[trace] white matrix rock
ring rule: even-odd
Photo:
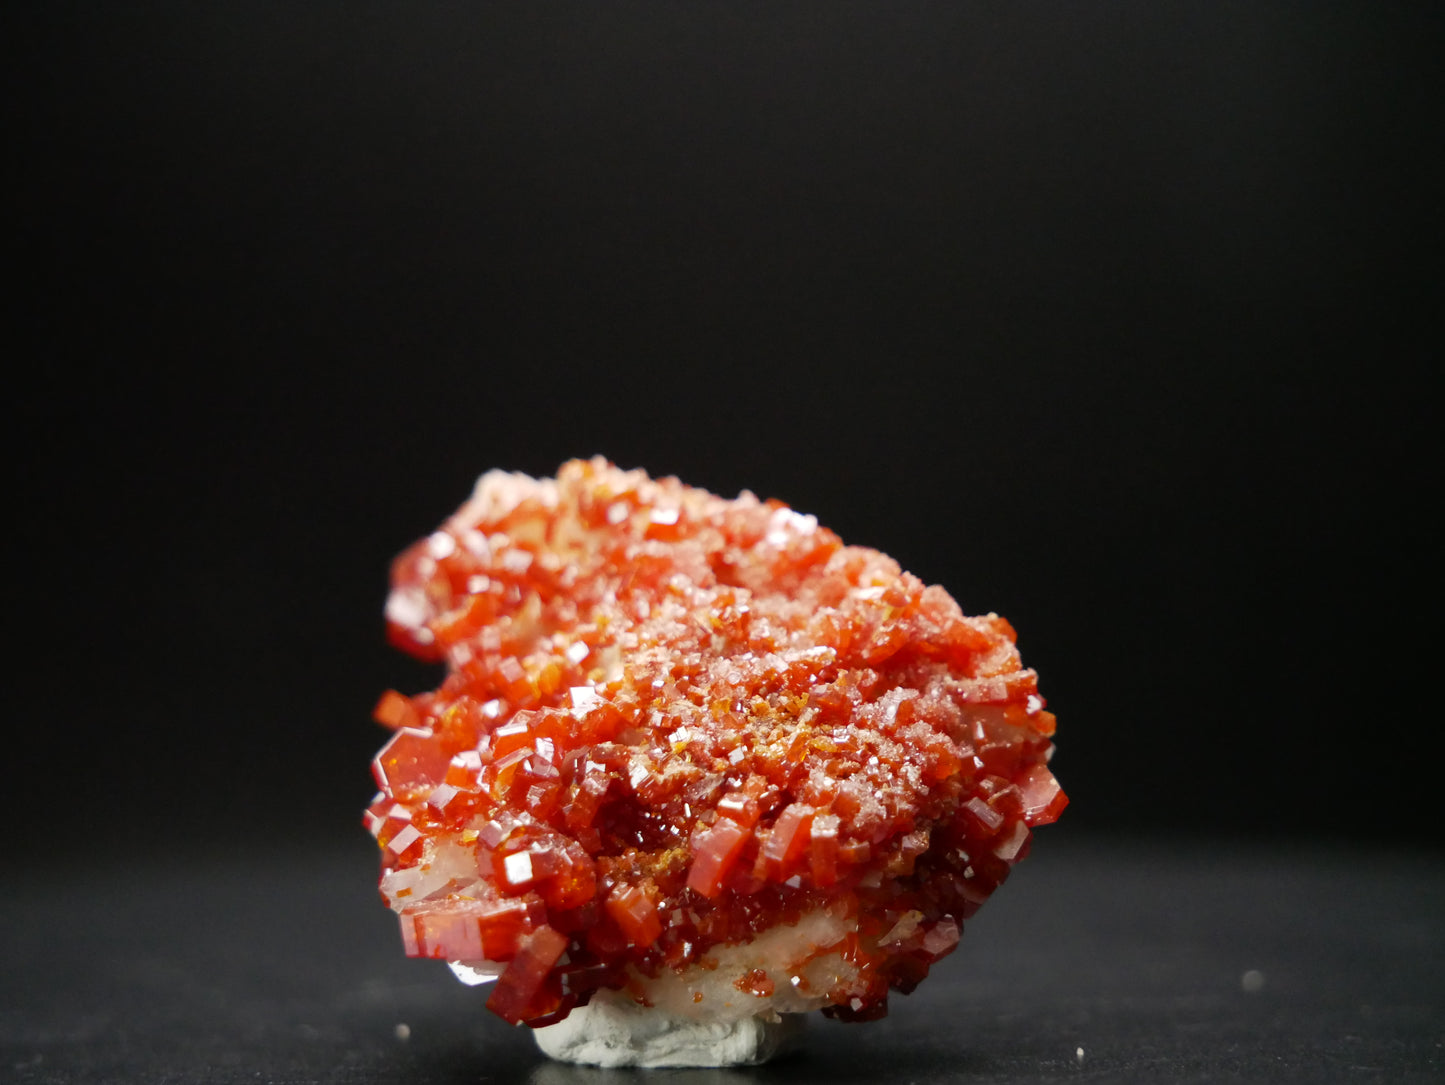
[[[714,1067],[763,1063],[778,1053],[803,1027],[801,1015],[753,1015],[724,1020],[701,1021],[640,1006],[625,995],[606,990],[597,992],[588,1005],[574,1010],[562,1022],[535,1030],[536,1041],[543,1052],[554,1060],[606,1067]]]

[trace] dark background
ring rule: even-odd
[[[436,676],[384,646],[381,613],[390,556],[443,519],[489,466],[551,474],[566,457],[597,453],[720,492],[776,496],[951,590],[966,610],[1005,613],[1061,722],[1056,769],[1074,801],[1057,832],[1439,844],[1437,800],[1417,737],[1433,712],[1423,636],[1435,490],[1427,377],[1438,357],[1441,201],[1436,20],[1404,4],[1019,4],[943,5],[231,5],[15,6],[4,13],[9,238],[24,283],[10,287],[15,560],[12,629],[22,644],[10,686],[7,819],[29,854],[207,850],[359,835],[380,690],[426,688]]]
[[[801,4],[156,4],[10,4],[0,8],[9,300],[4,350],[12,483],[11,648],[1,762],[0,1077],[43,1085],[129,1081],[624,1084],[635,1079],[549,1064],[436,962],[406,960],[374,889],[375,847],[359,825],[381,732],[369,714],[383,688],[428,689],[439,676],[385,647],[381,614],[390,557],[442,521],[490,466],[550,475],[566,457],[597,453],[726,494],[774,495],[951,590],[967,610],[1007,614],[1060,722],[1055,768],[1074,801],[926,985],[874,1026],[815,1023],[806,1055],[756,1072],[655,1074],[660,1085],[1106,1081],[1439,1081],[1445,1056],[1445,865],[1435,761],[1437,394],[1442,293],[1441,19],[1426,4],[1235,2]]]

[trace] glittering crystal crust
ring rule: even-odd
[[[382,896],[399,914],[407,953],[464,963],[498,978],[487,1005],[506,1020],[541,1025],[559,1020],[601,987],[624,991],[643,1002],[666,976],[704,974],[732,951],[796,925],[812,939],[779,958],[779,968],[750,967],[731,980],[739,998],[786,1009],[819,1007],[846,1020],[882,1016],[890,988],[909,992],[958,941],[963,925],[1028,850],[1031,828],[1056,820],[1067,801],[1047,767],[1054,723],[1002,617],[966,617],[942,587],[924,585],[880,552],[847,546],[812,518],[746,493],[733,501],[597,460],[568,462],[553,481],[491,471],[447,524],[396,559],[387,614],[392,641],[421,658],[446,663],[446,678],[434,693],[383,695],[375,717],[394,732],[372,766],[381,790],[365,817],[383,852]]]

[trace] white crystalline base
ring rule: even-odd
[[[777,1054],[803,1030],[802,1016],[795,1014],[740,1017],[721,1021],[699,1021],[640,1006],[625,995],[606,990],[597,992],[588,1005],[574,1010],[562,1022],[535,1030],[536,1041],[543,1052],[554,1060],[606,1067],[715,1067],[763,1063]]]
[[[843,950],[846,938],[857,931],[856,917],[822,908],[804,914],[796,924],[769,927],[751,941],[714,948],[706,960],[679,971],[663,969],[654,977],[631,972],[627,986],[632,994],[604,989],[595,992],[587,1005],[573,1009],[563,1021],[535,1030],[538,1046],[554,1060],[608,1067],[713,1067],[762,1063],[775,1055],[802,1030],[802,1014],[845,999],[858,983],[858,968]],[[451,968],[463,982],[472,985],[493,981],[506,966],[486,961],[452,961]]]

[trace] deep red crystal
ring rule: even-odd
[[[851,979],[826,993],[827,1012],[854,1021],[882,1015],[890,988],[908,991],[957,943],[963,924],[1027,852],[1032,828],[1056,820],[1068,800],[1047,767],[1055,721],[1019,659],[1012,627],[999,616],[966,617],[942,587],[927,587],[877,551],[847,546],[811,518],[746,493],[732,501],[595,460],[566,463],[554,481],[491,473],[449,522],[396,559],[387,614],[391,641],[448,669],[439,690],[413,697],[386,692],[374,715],[394,732],[372,766],[381,791],[365,818],[383,851],[383,893],[400,915],[407,953],[504,966],[488,1006],[507,1020],[538,1024],[559,1019],[601,987],[619,988],[670,969],[707,968],[711,953],[821,910],[849,918],[852,933],[829,949],[849,964]],[[758,968],[737,979],[738,990],[770,998],[775,978]]]

